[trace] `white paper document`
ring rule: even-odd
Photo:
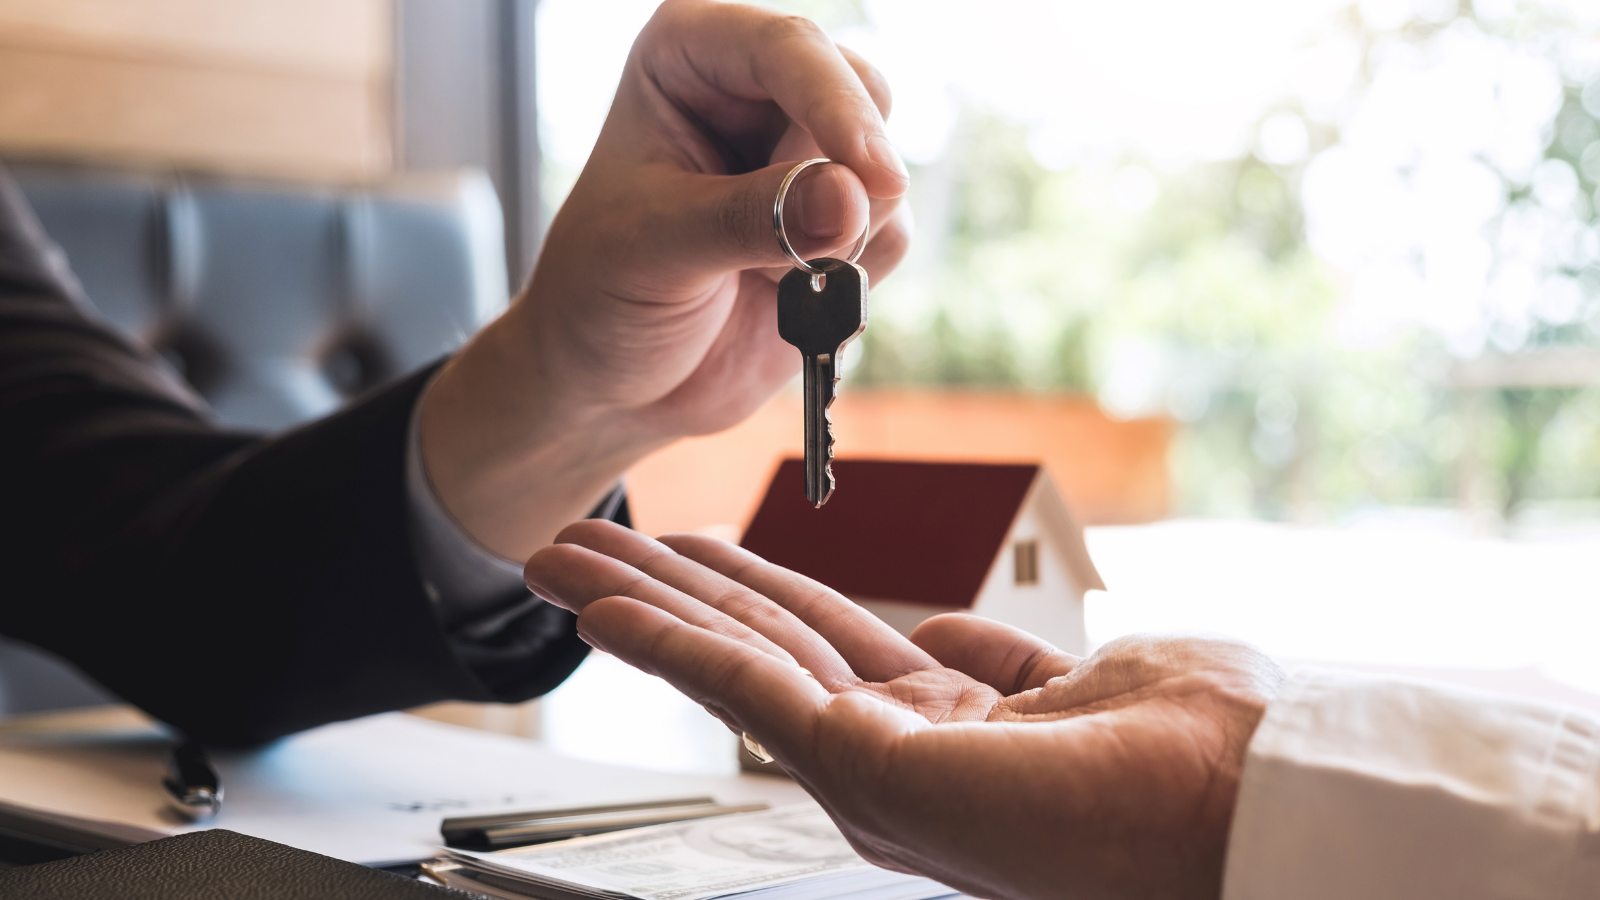
[[[208,828],[224,828],[367,865],[417,861],[437,855],[442,818],[556,806],[635,801],[687,795],[712,795],[720,802],[792,803],[805,798],[804,791],[785,779],[757,776],[699,776],[667,774],[564,758],[529,740],[437,723],[398,713],[334,724],[295,735],[256,750],[212,753],[226,799],[218,817],[195,826],[169,814],[161,782],[173,741],[166,732],[131,713],[103,721],[41,719],[38,727],[0,722],[0,803],[48,813],[57,821],[72,820],[123,836],[142,833],[150,838]]]
[[[455,861],[468,868],[500,876],[498,884],[525,885],[530,896],[570,896],[609,900],[708,900],[736,895],[744,900],[818,900],[840,898],[883,900],[923,900],[954,895],[951,889],[928,879],[891,872],[869,864],[858,856],[820,807],[809,802],[772,810],[655,826],[494,852],[450,851]]]

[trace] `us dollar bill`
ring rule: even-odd
[[[745,814],[668,824],[494,852],[450,851],[452,859],[462,866],[497,876],[495,883],[522,882],[529,896],[589,897],[598,900],[698,900],[748,894],[767,900],[803,900],[860,894],[886,900],[924,900],[951,895],[950,889],[929,880],[878,869],[859,857],[824,812],[813,803]]]

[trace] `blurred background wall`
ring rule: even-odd
[[[36,0],[0,0],[0,156],[337,185],[376,181],[404,171],[475,167],[487,171],[498,190],[506,221],[507,259],[514,285],[530,270],[542,228],[532,51],[535,0]]]
[[[0,121],[0,151],[148,165],[173,165],[229,172],[337,179],[372,177],[388,172],[395,163],[390,85],[393,69],[391,4],[386,0],[243,0],[224,3],[189,0],[0,0]]]

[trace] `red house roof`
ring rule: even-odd
[[[850,596],[966,609],[973,603],[1039,470],[1038,465],[939,463],[865,460],[835,460],[832,464],[838,488],[823,508],[814,510],[805,498],[803,460],[789,458],[781,464],[740,544],[772,562],[800,572]]]

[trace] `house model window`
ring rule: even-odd
[[[1036,586],[1039,582],[1038,554],[1039,550],[1038,541],[1034,539],[1017,540],[1013,546],[1014,568],[1014,584],[1018,586]]]
[[[743,538],[742,545],[769,560],[820,581],[861,605],[904,635],[930,616],[955,610],[989,617],[1032,632],[1071,654],[1086,653],[1083,607],[1084,592],[1104,588],[1084,545],[1081,532],[1046,471],[1040,465],[920,462],[889,460],[834,460],[831,465],[841,488],[824,508],[814,509],[804,501],[802,460],[783,461]]]

